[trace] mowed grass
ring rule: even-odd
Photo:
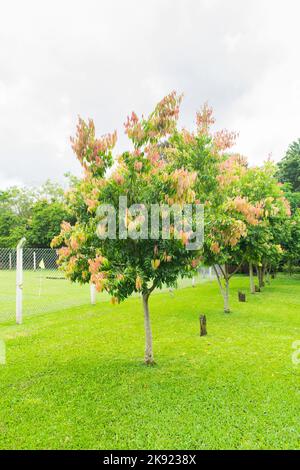
[[[231,294],[232,313],[227,315],[222,312],[222,303],[216,281],[176,291],[172,297],[168,292],[155,295],[150,300],[153,329],[156,366],[148,368],[142,364],[144,343],[143,317],[139,298],[132,298],[117,307],[106,302],[28,318],[22,326],[6,326],[1,329],[0,336],[5,339],[7,350],[7,364],[0,367],[0,448],[5,449],[249,449],[300,449],[300,367],[293,364],[291,359],[293,342],[300,339],[300,279],[277,278],[261,294],[247,295],[247,303],[237,303],[237,289],[248,289],[248,280],[243,277],[233,278]],[[208,337],[199,337],[199,313],[205,313],[207,317]]]

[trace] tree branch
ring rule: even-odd
[[[217,270],[214,264],[213,267],[213,268],[216,274],[217,279],[220,289],[222,295],[224,298],[224,289],[221,282],[218,271]],[[221,266],[219,265],[218,265],[219,267]],[[224,271],[222,270],[221,270],[222,272]]]
[[[244,262],[245,260],[244,256],[242,260],[240,263],[236,268],[228,277],[229,280],[240,268]]]
[[[155,281],[154,280],[151,287],[146,289],[145,292],[146,297],[149,298],[149,297],[152,292],[156,287],[157,285]],[[143,294],[144,296],[144,291]]]
[[[225,273],[221,265],[218,264],[219,267],[222,274],[224,278],[226,277]]]

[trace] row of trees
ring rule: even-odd
[[[175,284],[179,276],[191,276],[199,264],[214,265],[224,303],[224,311],[229,313],[229,289],[231,277],[243,266],[249,266],[250,290],[254,293],[254,270],[257,274],[259,286],[264,286],[264,278],[277,270],[279,266],[287,266],[290,272],[300,263],[300,141],[293,143],[278,167],[268,159],[261,167],[249,167],[245,158],[230,151],[237,134],[224,130],[213,132],[214,120],[211,109],[206,105],[197,113],[195,130],[179,129],[177,125],[181,96],[172,93],[161,101],[149,117],[139,119],[133,112],[124,125],[132,146],[115,159],[112,152],[116,141],[116,133],[97,139],[93,122],[79,121],[76,137],[72,141],[73,148],[84,170],[84,179],[70,178],[70,188],[66,196],[62,188],[49,182],[37,189],[13,188],[0,192],[0,247],[13,247],[24,234],[32,247],[48,247],[53,237],[61,230],[60,235],[54,239],[53,246],[60,246],[60,264],[72,281],[93,282],[100,291],[105,289],[112,295],[112,302],[119,302],[134,292],[142,292],[146,333],[146,362],[150,364],[153,360],[149,307],[148,303],[151,292],[164,284],[170,286]],[[110,240],[99,237],[99,215],[96,210],[100,203],[113,205],[117,215],[117,231],[122,224],[128,230],[140,231],[145,212],[133,215],[129,211],[121,222],[118,205],[120,196],[126,196],[128,206],[141,202],[146,210],[153,204],[176,204],[182,207],[187,203],[203,204],[205,208],[204,245],[199,251],[187,251],[189,234],[182,230],[177,234],[173,216],[171,223],[171,237],[167,240],[162,238],[161,227],[158,240],[146,239],[142,237]]]
[[[276,269],[285,255],[294,264],[300,259],[299,212],[291,213],[290,205],[285,193],[287,188],[279,183],[276,177],[277,167],[269,160],[261,167],[249,167],[245,158],[230,151],[236,139],[236,134],[225,130],[213,131],[214,120],[212,110],[206,105],[197,113],[195,130],[179,129],[177,124],[181,97],[174,92],[160,101],[148,118],[137,116],[134,112],[125,122],[125,131],[132,145],[115,159],[112,152],[117,138],[116,132],[97,139],[93,121],[79,120],[76,136],[72,141],[72,147],[84,170],[84,177],[73,184],[67,195],[68,206],[77,223],[63,222],[60,234],[53,239],[52,246],[59,247],[59,262],[67,277],[74,281],[84,283],[93,282],[99,291],[106,290],[112,297],[112,303],[119,302],[135,292],[142,293],[146,341],[145,362],[150,365],[154,362],[149,307],[149,297],[155,288],[175,285],[179,276],[191,276],[200,264],[214,265],[223,297],[225,312],[229,312],[229,286],[231,277],[245,263],[249,264],[251,292],[254,292],[253,265],[257,269],[261,286],[268,272]],[[159,204],[162,219],[165,206],[175,204],[182,208],[186,203],[203,204],[205,209],[204,228],[204,246],[194,251],[186,250],[193,231],[178,230],[171,215],[170,239],[163,239],[160,225],[158,239],[152,239],[142,236],[142,227],[145,221],[145,210],[149,213],[152,204]],[[106,238],[103,229],[104,218],[97,211],[99,204],[111,204],[116,214],[116,227],[118,234],[121,227],[141,234],[134,238]],[[119,213],[119,196],[127,196],[127,205],[140,204],[140,211]]]

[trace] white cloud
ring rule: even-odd
[[[237,148],[253,162],[260,163],[271,151],[276,159],[280,158],[291,141],[299,136],[300,63],[297,50],[300,38],[298,23],[300,5],[298,1],[253,0],[246,3],[239,0],[165,0],[91,1],[63,1],[41,2],[37,0],[17,1],[12,0],[2,5],[0,25],[0,186],[16,180],[28,184],[43,182],[48,177],[61,179],[66,171],[79,172],[79,166],[70,150],[69,135],[74,133],[77,115],[94,118],[97,130],[102,134],[117,128],[120,136],[119,148],[123,147],[125,141],[122,126],[127,114],[134,109],[140,114],[149,112],[157,100],[173,89],[185,93],[181,121],[185,125],[191,125],[197,108],[207,99],[214,107],[219,126],[239,130],[240,136]]]

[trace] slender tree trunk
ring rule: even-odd
[[[224,278],[225,285],[224,294],[224,312],[226,313],[230,313],[229,300],[229,281],[230,277],[229,273],[228,266],[226,263],[224,266],[225,275]]]
[[[154,364],[154,360],[152,342],[152,335],[150,319],[149,305],[148,303],[149,297],[149,293],[144,293],[142,298],[143,300],[144,317],[145,335],[145,363],[148,365],[152,365]]]
[[[263,264],[262,269],[262,285],[264,288],[265,284],[265,280],[266,274],[267,265],[265,264]]]
[[[269,284],[270,284],[270,269],[268,265],[266,265],[266,269],[265,273],[266,283]]]
[[[264,267],[262,267],[261,270],[261,287],[264,287],[265,286],[264,277]]]
[[[259,286],[260,288],[264,287],[263,276],[263,270],[261,266],[258,266],[257,269],[257,274]]]
[[[251,261],[249,264],[249,270],[250,286],[250,290],[251,294],[254,294],[255,292],[255,288],[253,272],[253,265]]]
[[[213,266],[215,271],[218,282],[222,296],[223,296],[224,304],[224,312],[226,313],[230,313],[229,302],[229,278],[227,266],[225,264],[224,269],[220,267],[224,281],[224,287],[222,284],[218,271],[215,266]]]
[[[271,278],[271,279],[275,279],[275,272],[273,267],[272,266],[270,270]]]
[[[229,300],[229,280],[226,276],[225,281],[224,298],[224,312],[226,313],[230,313]]]

